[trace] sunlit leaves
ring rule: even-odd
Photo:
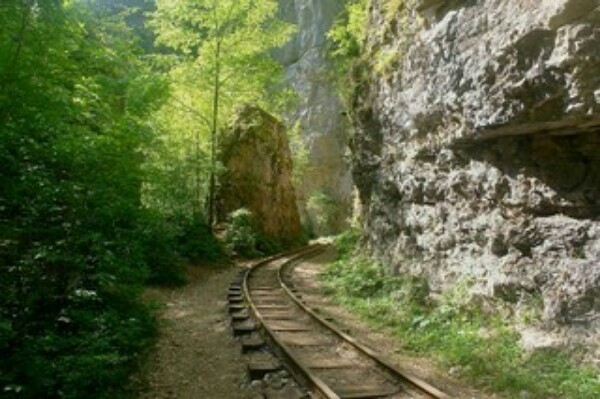
[[[170,173],[170,178],[149,183],[146,188],[146,200],[150,203],[172,203],[175,198],[170,198],[160,187],[171,187],[171,191],[183,195],[186,201],[178,201],[185,205],[195,204],[197,215],[207,195],[209,175],[219,169],[210,159],[211,140],[219,141],[218,136],[228,123],[236,104],[254,103],[271,110],[282,104],[289,97],[287,92],[281,88],[281,68],[269,54],[270,50],[285,43],[293,31],[292,26],[276,18],[278,3],[274,0],[159,0],[151,24],[157,36],[157,43],[170,49],[174,54],[175,61],[170,69],[171,96],[161,110],[154,115],[154,120],[164,135],[163,141],[167,143],[163,150],[154,154],[151,166],[163,173]],[[170,164],[171,171],[160,164]]]
[[[328,33],[328,38],[334,42],[334,48],[331,53],[335,57],[346,58],[350,58],[359,56],[365,38],[367,26],[368,0],[352,0],[347,4],[343,13],[339,16],[331,30]]]

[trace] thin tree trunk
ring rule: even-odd
[[[201,189],[201,175],[200,158],[201,160],[200,151],[200,133],[199,129],[196,129],[195,138],[196,163],[195,168],[195,196],[196,204],[195,208],[196,217],[200,216],[202,212]]]
[[[220,94],[221,51],[221,38],[219,37],[219,23],[216,13],[217,1],[215,1],[215,20],[217,40],[215,54],[214,92],[213,93],[213,109],[211,133],[211,164],[208,211],[208,224],[210,229],[212,229],[215,219],[215,202],[216,180],[216,154],[218,127],[218,118]]]

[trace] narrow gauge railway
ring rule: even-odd
[[[384,398],[394,399],[425,398],[446,399],[451,397],[429,384],[403,372],[371,349],[361,344],[316,313],[303,302],[302,297],[284,277],[286,269],[320,254],[326,249],[321,245],[315,245],[300,250],[268,259],[257,264],[230,289],[230,297],[239,295],[238,300],[243,297],[251,313],[258,322],[262,331],[274,350],[285,363],[296,379],[309,389],[311,397],[333,399]],[[238,309],[247,306],[238,302]]]

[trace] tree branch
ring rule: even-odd
[[[175,97],[171,97],[178,105],[179,103],[180,108],[176,107],[171,104],[170,105],[175,108],[178,109],[186,111],[191,113],[195,116],[199,118],[202,122],[204,122],[209,129],[212,127],[212,124],[208,118],[199,112],[195,109],[186,104],[181,100]]]

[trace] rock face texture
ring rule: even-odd
[[[228,213],[244,207],[251,211],[257,228],[267,237],[277,242],[290,243],[298,239],[301,232],[300,221],[292,179],[292,160],[285,126],[272,116],[259,108],[251,106],[244,106],[239,109],[231,129],[224,139],[220,160],[227,170],[220,180],[220,185],[217,195],[217,220],[226,221]]]
[[[344,229],[351,212],[353,188],[349,163],[346,156],[347,150],[348,126],[347,119],[342,114],[343,108],[330,77],[332,70],[331,65],[327,58],[327,40],[326,35],[336,17],[344,6],[345,0],[279,0],[282,19],[298,26],[298,32],[288,44],[275,53],[285,69],[286,79],[298,93],[300,102],[294,112],[287,116],[286,121],[289,126],[298,126],[300,135],[308,153],[308,165],[298,189],[298,201],[305,224],[318,235],[338,232]],[[319,221],[320,217],[309,205],[310,200],[316,196],[327,196],[331,201],[333,213],[325,224]]]
[[[369,245],[396,270],[426,276],[434,290],[444,291],[459,282],[469,282],[473,292],[517,305],[537,297],[546,326],[576,327],[597,332],[600,324],[600,4],[597,0],[535,0],[409,1],[408,18],[389,16],[382,0],[375,0],[371,9],[367,59],[375,60],[356,73],[365,79],[355,97],[355,120],[357,132],[353,140],[353,175],[360,192],[363,219]]]

